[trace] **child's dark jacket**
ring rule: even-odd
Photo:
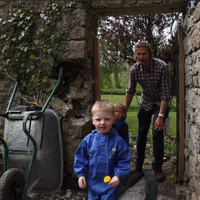
[[[115,122],[112,126],[125,141],[128,147],[130,146],[129,141],[128,125],[127,124],[123,118],[120,122],[119,122],[115,120]]]

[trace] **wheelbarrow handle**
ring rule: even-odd
[[[40,112],[44,113],[46,109],[54,94],[56,90],[60,84],[62,80],[64,72],[63,74],[64,70],[64,69],[62,66],[59,71],[58,81],[57,82],[49,97],[46,102],[44,106],[43,107],[42,111]]]
[[[29,113],[24,116],[23,121],[23,130],[26,135],[27,135],[28,139],[30,139],[35,147],[37,145],[35,140],[30,133],[31,123],[31,121],[35,115],[35,117],[38,116],[42,116],[44,119],[44,114],[41,112],[35,112],[33,113]],[[27,123],[28,119],[30,119],[29,130],[27,130]],[[42,134],[43,136],[43,133]]]
[[[58,79],[62,79],[61,80],[63,79],[64,71],[64,67],[61,67],[59,71]]]

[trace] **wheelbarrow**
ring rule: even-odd
[[[0,115],[5,118],[4,131],[4,136],[0,140],[3,145],[3,174],[0,180],[0,200],[25,200],[28,193],[33,192],[33,193],[54,194],[59,190],[62,184],[63,176],[63,157],[62,138],[59,118],[55,111],[51,109],[46,109],[62,79],[63,72],[63,68],[60,68],[58,80],[48,99],[43,107],[30,107],[21,105],[11,109],[12,103],[18,86],[18,82],[17,80],[6,112],[1,114]]]

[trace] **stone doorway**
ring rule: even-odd
[[[178,2],[167,2],[169,3],[163,2],[153,1],[148,3],[140,2],[124,2],[122,5],[122,2],[103,2],[98,5],[93,2],[92,5],[95,7],[91,10],[95,17],[96,18],[103,16],[114,16],[125,15],[148,14],[164,13],[179,12],[185,12],[187,6],[187,2],[182,1]],[[177,177],[180,182],[184,181],[183,180],[184,172],[184,132],[185,132],[184,127],[184,103],[184,67],[183,44],[183,30],[181,25],[179,28],[179,54],[180,52],[179,61],[179,75],[177,75],[179,78],[179,82],[177,82],[177,88],[179,96],[178,100],[177,105],[180,105],[179,110],[177,117],[177,129],[178,133],[177,142],[177,151],[178,159],[177,170],[178,174]],[[95,37],[94,48],[94,52],[95,60],[94,58],[95,70],[96,96],[96,100],[100,99],[100,75],[99,52],[99,41]]]

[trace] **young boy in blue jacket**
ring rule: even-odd
[[[115,113],[115,121],[113,125],[112,124],[113,129],[114,127],[118,133],[125,141],[128,147],[130,146],[129,141],[128,125],[126,124],[124,116],[125,118],[126,109],[124,104],[120,103],[116,103],[115,105],[114,103]]]
[[[88,200],[117,200],[119,197],[120,189],[123,178],[129,173],[130,169],[130,161],[131,157],[130,152],[123,138],[119,136],[115,129],[112,128],[112,124],[113,124],[115,120],[114,109],[114,105],[110,101],[106,100],[100,100],[95,103],[92,108],[92,122],[96,129],[84,138],[75,153],[74,164],[74,170],[78,178],[78,184],[80,188],[86,188],[88,185]],[[87,178],[85,177],[87,172]]]

